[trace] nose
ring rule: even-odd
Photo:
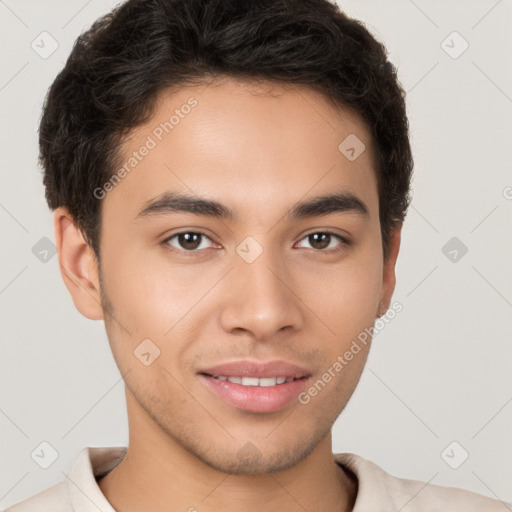
[[[299,297],[299,283],[291,270],[281,263],[279,265],[276,256],[264,250],[255,261],[249,262],[236,255],[233,269],[229,273],[224,283],[223,294],[225,298],[220,318],[224,331],[232,333],[239,331],[248,332],[254,340],[262,341],[274,339],[278,332],[287,330],[291,332],[302,329],[303,319],[302,303]]]

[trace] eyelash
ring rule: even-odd
[[[350,241],[338,234],[330,231],[315,231],[304,236],[301,241],[315,234],[321,234],[333,236],[338,239],[341,243],[339,247],[332,249],[310,249],[313,251],[327,254],[331,254],[340,252],[350,245],[352,245]],[[174,238],[184,234],[196,234],[211,240],[209,236],[202,232],[198,231],[181,231],[172,235],[164,240],[162,242],[166,249],[175,252],[193,255],[200,252],[202,250],[188,250],[180,249],[170,246],[168,242]]]

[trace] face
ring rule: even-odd
[[[102,200],[101,265],[103,316],[113,354],[126,384],[129,416],[140,424],[152,422],[170,444],[179,445],[213,468],[229,473],[254,474],[283,470],[297,463],[330,436],[330,428],[352,395],[366,360],[369,344],[363,345],[348,363],[335,365],[362,331],[372,326],[379,312],[389,304],[394,284],[394,256],[383,262],[379,216],[379,205],[371,135],[359,118],[329,103],[317,93],[302,87],[262,86],[228,79],[208,86],[189,87],[160,96],[153,119],[130,134],[122,149],[122,165],[127,164],[119,179],[105,186]],[[366,148],[357,158],[338,147],[349,136],[358,138]],[[318,203],[320,196],[336,197]]]

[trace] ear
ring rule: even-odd
[[[60,269],[64,282],[70,293],[76,308],[84,316],[92,320],[99,320],[104,319],[99,282],[99,269],[92,248],[88,245],[67,209],[60,207],[55,210],[54,217],[54,229]]]
[[[383,270],[383,276],[380,306],[378,316],[382,316],[390,306],[391,300],[395,287],[396,281],[395,268],[400,246],[401,238],[402,223],[396,225],[392,230],[389,242],[389,248],[387,257],[384,261]]]

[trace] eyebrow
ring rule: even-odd
[[[231,221],[236,221],[238,217],[237,213],[228,206],[217,201],[175,192],[168,191],[146,202],[141,210],[135,218],[137,219],[183,212]],[[370,217],[369,209],[361,199],[349,192],[339,192],[334,194],[322,195],[297,203],[291,208],[286,216],[290,221],[336,213],[356,213],[366,218]]]

